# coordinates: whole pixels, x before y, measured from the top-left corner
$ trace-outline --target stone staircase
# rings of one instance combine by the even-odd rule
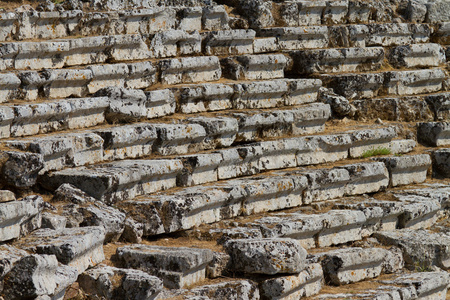
[[[0,185],[0,299],[7,299],[371,299],[450,299],[450,222],[450,79],[449,75],[450,21],[448,0],[429,1],[297,0],[284,1],[222,0],[216,3],[206,0],[138,0],[46,1],[18,7],[8,2],[0,16]]]

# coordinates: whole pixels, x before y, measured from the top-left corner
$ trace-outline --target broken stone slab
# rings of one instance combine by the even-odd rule
[[[221,78],[222,72],[219,61],[219,58],[215,56],[200,56],[198,57],[190,57],[169,59],[160,61],[159,64],[161,80],[162,84],[173,85],[171,84],[186,83],[196,83],[219,80]]]
[[[445,178],[450,178],[450,150],[449,148],[445,148],[443,149],[437,150],[433,152],[432,156],[433,160],[433,174],[441,176]]]
[[[205,150],[209,149],[224,148],[231,146],[235,142],[237,133],[239,132],[238,122],[235,118],[221,117],[222,116],[214,117],[204,117],[200,116],[200,117],[189,118],[184,121],[190,124],[198,124],[204,127],[206,132],[206,136],[203,142],[203,146]]]
[[[233,228],[229,228],[221,229],[223,228],[214,229],[210,229],[207,234],[206,237],[217,241],[218,244],[221,245],[225,244],[228,240],[233,239],[262,239],[263,237],[261,232],[258,228],[237,227]]]
[[[427,188],[413,189],[406,189],[401,191],[397,191],[395,195],[412,195],[424,197],[421,201],[425,201],[425,199],[436,201],[444,208],[448,208],[450,205],[450,195],[448,192],[450,191],[450,187],[447,185],[435,184],[437,185],[431,185]]]
[[[128,65],[129,73],[128,77],[126,78],[125,85],[126,88],[137,89],[148,88],[157,83],[157,77],[156,73],[157,71],[156,67],[152,62],[146,61],[147,62],[142,62],[126,64]]]
[[[184,248],[153,246],[135,244],[135,245],[121,247],[117,249],[117,255],[119,259],[126,267],[141,270],[151,275],[154,275],[162,279],[164,284],[168,288],[173,288],[178,289],[186,287],[205,279],[206,271],[206,266],[213,260],[213,252],[208,249]]]
[[[333,118],[341,119],[345,117],[354,117],[358,111],[354,104],[349,102],[345,97],[335,94],[332,90],[324,88],[320,88],[318,98],[319,101],[330,105],[332,113]]]
[[[81,274],[78,281],[84,292],[92,296],[111,298],[117,298],[130,300],[133,299],[154,299],[162,291],[163,287],[162,281],[156,277],[139,270],[129,269],[123,269],[107,266],[100,265]]]
[[[228,254],[221,252],[214,252],[213,255],[213,259],[211,263],[207,266],[206,272],[206,276],[209,278],[216,278],[222,276],[222,274],[227,271],[225,270],[227,269],[230,262],[230,257]]]
[[[450,259],[449,246],[450,240],[447,234],[435,233],[425,230],[405,229],[395,231],[375,233],[375,237],[384,245],[393,245],[399,247],[402,251],[406,266],[408,269],[413,270],[418,267],[425,268],[435,265],[441,268],[448,269],[450,268]]]
[[[334,1],[326,1],[326,6],[324,9],[322,19],[322,23],[325,24],[339,24],[346,23],[346,21],[348,13],[349,1],[347,0],[336,0]]]
[[[178,16],[179,14],[180,18],[178,21],[177,29],[188,31],[192,31],[196,30],[201,31],[202,29],[202,19],[203,11],[202,7],[182,7],[180,11],[178,11]]]
[[[439,121],[444,120],[450,118],[450,93],[441,93],[439,94],[429,95],[425,97],[425,100],[434,114],[434,121]]]
[[[181,171],[183,166],[181,160],[124,160],[111,163],[97,165],[89,167],[81,167],[53,172],[44,176],[40,183],[53,191],[63,183],[70,183],[93,197],[106,203],[114,203],[118,201],[132,198],[141,195],[155,192],[171,188],[176,186],[176,181],[177,173]]]
[[[388,251],[382,248],[369,248],[365,249],[361,248],[347,248],[316,254],[322,264],[325,280],[326,282],[333,285],[344,285],[365,280],[371,278],[375,278],[382,274],[383,268],[383,263],[387,255]]]
[[[158,299],[169,299],[175,297],[184,297],[184,299],[199,300],[208,300],[212,299],[221,300],[260,300],[260,294],[257,283],[247,280],[239,280],[237,281],[227,281],[215,284],[205,285],[191,289],[171,290],[164,290],[160,295]]]
[[[58,230],[42,229],[36,231],[24,238],[16,242],[17,247],[36,253],[41,254],[55,255],[59,262],[76,268],[79,275],[88,268],[92,267],[104,260],[103,245],[105,234],[105,230],[101,227],[83,227],[81,228],[67,228]]]
[[[234,90],[232,86],[226,84],[206,83],[207,84],[191,85],[186,85],[176,89],[179,95],[180,112],[188,114],[209,111],[223,110],[232,108],[232,97],[234,94]]]
[[[208,153],[206,154],[196,154],[178,157],[183,163],[183,170],[179,174],[177,178],[177,186],[189,186],[198,185],[210,182],[215,182],[218,180],[217,175],[217,169],[219,165],[222,161],[222,155],[215,153]]]
[[[305,26],[301,27],[278,27],[263,29],[259,31],[259,35],[263,37],[276,37],[280,50],[301,50],[311,48],[326,48],[329,43],[328,31],[326,26]]]
[[[417,128],[417,137],[419,142],[425,145],[436,147],[450,145],[450,122],[421,122],[423,123],[418,123]]]
[[[415,140],[409,139],[405,140],[394,140],[390,142],[389,148],[392,154],[404,154],[413,151],[417,144]]]
[[[282,78],[284,77],[284,70],[289,60],[282,54],[262,54],[260,55],[246,55],[234,57],[231,57],[221,60],[224,76],[231,79],[238,80],[262,80]]]
[[[385,52],[383,48],[379,47],[372,47],[368,48],[351,48],[329,49],[302,50],[289,52],[289,53],[293,60],[293,65],[291,71],[300,74],[323,73],[328,73],[372,71],[378,70],[381,66],[385,56]]]
[[[430,69],[428,70],[400,71],[393,71],[385,72],[385,79],[384,86],[388,94],[397,95],[411,95],[436,92],[441,91],[443,82],[445,80],[446,76],[444,71],[440,69]]]
[[[45,211],[42,215],[42,221],[41,228],[47,228],[55,230],[63,229],[66,228],[67,218],[63,216],[58,215],[49,213]]]
[[[3,285],[3,294],[6,299],[31,298],[40,297],[45,298],[46,296],[50,299],[60,299],[52,296],[63,296],[66,288],[76,281],[77,275],[76,269],[68,266],[58,266],[58,261],[54,255],[38,255],[34,254],[25,256],[16,262],[14,266],[5,278]]]
[[[204,141],[207,136],[205,128],[198,124],[151,124],[156,129],[158,137],[154,144],[153,149],[154,152],[161,155],[186,154],[192,152],[197,152],[203,150],[205,145]]]
[[[418,121],[424,121],[433,120],[433,115],[426,102],[419,96],[408,96],[404,97],[394,97],[374,99],[355,100],[351,103],[356,107],[356,118],[369,120],[374,119],[405,122]]]
[[[114,35],[108,37],[110,47],[108,50],[108,57],[112,62],[116,62],[136,60],[140,60],[149,59],[151,55],[149,48],[143,39],[141,35]]]
[[[14,247],[7,244],[5,244],[0,246],[0,278],[3,282],[4,277],[9,273],[14,266],[16,262],[20,261],[20,259],[29,255],[29,253],[23,250]]]
[[[143,123],[128,125],[97,130],[93,131],[103,139],[103,160],[119,160],[143,157],[151,154],[153,145],[157,137],[156,129],[151,124]]]
[[[308,264],[305,269],[298,274],[287,276],[283,276],[263,281],[260,285],[260,294],[267,299],[287,300],[292,299],[300,299],[303,297],[310,297],[318,294],[322,288],[323,274],[322,268],[320,264]]]
[[[167,30],[169,31],[160,32],[156,33],[151,40],[150,45],[151,56],[157,58],[174,57],[178,55],[193,55],[201,53],[201,37],[199,33],[195,31],[191,33],[189,33],[183,30]]]
[[[434,33],[432,37],[433,41],[444,45],[447,44],[449,44],[450,38],[450,22],[442,22],[438,24],[437,25],[437,29]]]
[[[26,153],[15,151],[0,152],[2,159],[2,163],[0,176],[5,185],[20,189],[26,189],[35,185],[36,183],[39,171],[44,167],[44,160],[41,154]]]
[[[0,190],[0,203],[2,203],[14,201],[16,200],[15,194],[11,191],[7,190]]]
[[[203,38],[203,42],[205,45],[205,53],[208,55],[232,55],[253,54],[253,40],[255,39],[256,33],[254,30],[248,29],[236,29],[234,30],[214,31],[206,33]]]
[[[12,201],[4,203],[0,203],[0,241],[6,241],[24,236],[30,232],[41,227],[41,220],[42,216],[41,213],[44,207],[44,203],[42,197],[38,196],[29,196],[17,201]]]
[[[15,74],[9,73],[7,74],[0,74],[0,98],[1,103],[10,101],[11,100],[15,99],[18,95],[19,86],[21,85],[21,81],[20,80]]]
[[[331,110],[329,105],[320,103],[311,103],[300,107],[287,110],[272,110],[271,112],[255,113],[249,112],[245,114],[240,112],[232,115],[238,118],[239,126],[239,131],[235,141],[244,141],[248,142],[271,137],[277,137],[287,135],[297,135],[318,133],[324,130],[324,125],[331,115]]]
[[[39,172],[40,175],[50,171],[60,170],[69,167],[74,167],[101,162],[104,160],[103,151],[103,139],[99,136],[93,133],[84,132],[86,133],[70,133],[62,135],[61,134],[41,137],[42,138],[30,138],[19,140],[9,140],[4,143],[9,147],[42,155],[44,163],[44,167]]]
[[[305,267],[306,256],[307,252],[298,241],[291,239],[262,239],[258,240],[230,240],[223,246],[227,252],[231,257],[233,269],[236,271],[253,274],[266,274],[270,275],[279,274],[289,274],[302,272]]]
[[[325,74],[320,76],[324,86],[333,89],[334,92],[348,99],[348,100],[372,98],[373,97],[378,96],[383,86],[384,80],[384,73],[363,73],[361,74]]]
[[[369,129],[361,130],[357,130],[349,132],[352,142],[351,146],[349,150],[349,157],[354,158],[358,158],[362,156],[366,151],[375,149],[380,148],[387,148],[393,138],[397,137],[397,133],[395,127],[384,127],[386,128]]]
[[[404,67],[409,68],[414,68],[437,67],[441,65],[445,62],[445,54],[444,50],[442,46],[438,44],[427,43],[425,44],[415,44],[396,47],[392,49],[388,55],[389,62],[395,67],[398,68]]]
[[[207,6],[203,8],[202,23],[202,29],[207,31],[222,30],[229,30],[229,17],[224,5],[214,5],[212,6]]]
[[[426,180],[427,172],[431,164],[431,157],[427,154],[420,154],[418,155],[411,155],[407,156],[395,157],[377,158],[376,160],[384,162],[386,166],[389,171],[390,177],[390,186],[396,186],[405,185],[424,182]]]
[[[443,0],[437,0],[439,1],[427,2],[426,5],[427,9],[426,22],[433,23],[446,22],[450,21],[450,19],[447,14],[448,9],[450,9],[450,6],[448,2]]]
[[[90,202],[95,202],[95,198],[92,197],[87,194],[81,190],[70,184],[62,184],[54,191],[54,195],[52,201],[57,202],[68,202],[76,204],[84,204]]]

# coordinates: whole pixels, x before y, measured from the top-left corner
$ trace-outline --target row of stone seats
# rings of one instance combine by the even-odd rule
[[[230,29],[228,15],[224,7],[218,5],[211,7],[160,7],[122,11],[118,12],[111,11],[103,12],[84,12],[80,10],[44,12],[30,11],[14,13],[10,12],[0,14],[0,41],[24,40],[29,39],[48,39],[63,38],[73,36],[113,35],[128,34],[140,34],[145,35],[172,30],[200,31],[205,30],[223,30]]]

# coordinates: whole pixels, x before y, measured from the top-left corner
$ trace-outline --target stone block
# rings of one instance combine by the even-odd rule
[[[288,62],[287,58],[282,54],[266,54],[264,55],[249,55],[234,57],[230,57],[222,60],[221,62],[225,77],[232,79],[237,80],[260,80],[282,78],[284,77],[284,70]]]
[[[346,186],[344,192],[346,196],[351,196],[355,195],[368,194],[385,190],[389,184],[389,175],[388,168],[385,167],[383,163],[379,162],[375,163],[359,163],[350,165],[346,165],[338,168],[343,168],[349,172],[350,180]]]
[[[204,117],[200,116],[186,119],[185,122],[192,124],[197,124],[202,125],[206,132],[206,136],[203,142],[203,149],[208,149],[225,148],[230,146],[234,143],[237,134],[239,130],[238,122],[235,118],[221,117],[222,116],[214,117]]]
[[[92,72],[93,78],[88,85],[88,90],[89,94],[93,94],[102,89],[108,87],[124,87],[125,81],[129,71],[127,64],[111,64],[109,65],[93,65],[86,68]]]
[[[422,123],[418,123],[417,128],[417,135],[418,141],[422,144],[435,147],[442,146],[450,145],[450,122],[424,122]]]
[[[45,97],[52,99],[72,97],[85,97],[88,93],[88,84],[93,78],[93,73],[89,70],[63,69],[50,69],[44,70],[41,74],[42,79],[38,79],[38,81],[30,84],[40,86],[39,81],[44,80],[42,87]]]
[[[393,186],[405,185],[424,182],[426,179],[427,171],[431,165],[431,157],[427,154],[423,154],[419,155],[415,155],[396,157],[389,157],[376,159],[385,163],[390,175],[390,185]]]
[[[220,5],[215,5],[213,6],[208,6],[203,8],[202,23],[202,29],[207,31],[220,30],[229,30],[229,17],[227,12],[224,6]]]
[[[238,272],[254,274],[265,274],[272,275],[280,273],[287,273],[289,274],[302,272],[305,267],[306,256],[307,252],[298,241],[291,239],[272,239],[244,240],[229,240],[224,246],[227,253],[231,256],[233,269]]]
[[[279,51],[280,47],[279,47],[277,38],[273,37],[268,37],[266,38],[255,38],[253,41],[253,53],[256,54],[261,54],[266,53],[275,52]]]
[[[103,243],[105,235],[105,230],[101,227],[84,227],[82,228],[68,228],[59,230],[41,229],[34,232],[16,243],[17,247],[40,254],[55,255],[60,263],[76,268],[79,274],[83,273],[87,268],[92,267],[104,260]]]
[[[214,81],[219,80],[222,74],[218,57],[212,56],[201,56],[197,57],[190,57],[164,60],[160,61],[159,65],[161,73],[161,83],[169,85],[183,83],[198,83],[206,81]]]
[[[177,289],[186,287],[205,279],[206,266],[213,260],[213,252],[208,249],[184,248],[154,246],[142,245],[137,245],[125,246],[117,249],[117,255],[119,259],[126,267],[141,270],[149,274],[154,275],[162,279],[164,284],[168,288],[175,288]]]
[[[184,7],[178,13],[180,16],[179,22],[177,28],[178,29],[188,31],[195,31],[193,30],[201,31],[202,29],[202,19],[203,11],[202,7]]]
[[[260,172],[260,165],[259,161],[263,154],[262,149],[258,144],[253,146],[245,146],[234,148],[232,148],[215,151],[215,153],[220,153],[223,158],[222,162],[218,168],[218,176],[219,180],[252,175],[256,174]]]
[[[348,157],[349,155],[349,150],[352,144],[352,142],[350,134],[336,134],[334,135],[320,135],[304,137],[300,138],[305,146],[299,149],[297,155],[297,166],[314,165],[323,163],[339,161]]]
[[[441,203],[436,199],[431,199],[422,195],[416,195],[413,194],[409,195],[395,195],[403,204],[404,212],[399,216],[398,223],[398,228],[422,229],[430,227],[435,224],[438,218],[438,213],[441,208]]]
[[[0,74],[0,103],[9,102],[7,101],[12,100],[18,97],[18,91],[21,84],[21,80],[14,74],[10,73],[6,74]]]
[[[301,27],[278,27],[263,29],[259,32],[259,35],[265,37],[276,37],[279,46],[279,50],[301,50],[311,48],[326,48],[329,44],[329,40],[328,31],[325,26],[305,26]]]
[[[16,151],[7,151],[1,153],[2,162],[1,173],[1,181],[7,186],[17,189],[27,189],[33,187],[36,183],[39,171],[44,167],[44,161],[42,155],[39,154],[27,153]]]
[[[384,81],[384,73],[363,73],[361,74],[336,74],[330,75],[326,74],[321,76],[320,77],[325,87],[333,89],[334,92],[348,99],[348,100],[372,98],[378,96],[382,89]]]
[[[446,149],[442,149],[434,151],[432,155],[433,159],[433,174],[444,177],[445,178],[450,178],[450,149],[448,148],[444,148]]]
[[[154,152],[161,155],[186,154],[200,151],[204,149],[204,141],[207,135],[204,127],[198,124],[152,124],[157,132],[158,138],[155,143],[153,149]]]
[[[429,95],[425,97],[425,100],[434,114],[434,121],[438,121],[445,120],[450,118],[450,93],[441,93],[439,94]]]
[[[66,217],[46,212],[45,211],[42,215],[42,221],[41,228],[47,228],[57,230],[64,229],[66,226],[67,221]]]
[[[203,41],[205,45],[205,53],[208,55],[232,55],[253,54],[253,40],[255,39],[256,33],[254,30],[242,29],[234,29],[236,30],[215,31],[209,32],[204,36]]]
[[[11,125],[14,119],[14,109],[11,107],[7,106],[4,106],[0,107],[0,136],[1,138],[5,138],[10,137],[11,131]]]
[[[419,24],[397,23],[373,24],[368,25],[369,33],[365,41],[365,46],[378,46],[389,47],[403,45],[408,45],[418,43],[425,43],[429,42],[432,30],[428,24]]]
[[[144,62],[132,63],[128,64],[129,74],[125,82],[125,87],[132,89],[138,89],[147,88],[153,85],[157,82],[157,77],[156,73],[157,71],[156,66],[151,62],[148,61]]]
[[[174,89],[179,95],[180,112],[185,114],[212,111],[223,110],[232,108],[232,98],[234,94],[234,90],[232,86],[226,84],[206,83],[207,84],[191,85],[187,85]]]
[[[339,24],[346,23],[348,12],[349,1],[347,0],[335,0],[333,1],[328,1],[326,2],[326,6],[324,9],[322,17],[322,23],[325,24]]]
[[[407,45],[396,47],[391,50],[388,55],[388,60],[395,68],[399,68],[403,67],[408,68],[418,68],[437,67],[445,63],[445,53],[443,47],[438,44],[426,43],[424,44],[417,44]]]
[[[217,175],[217,169],[222,161],[222,156],[218,153],[208,153],[204,154],[196,154],[179,157],[183,162],[183,169],[180,173],[177,178],[177,186],[189,186],[198,185],[210,182],[215,182],[218,180]]]
[[[169,30],[162,32],[156,33],[151,40],[150,45],[151,56],[155,58],[160,58],[173,57],[185,55],[195,55],[201,53],[201,46],[202,40],[200,34],[197,32],[189,33],[183,30]]]
[[[232,102],[235,109],[267,108],[270,108],[284,106],[285,102],[285,96],[288,92],[289,87],[288,85],[288,81],[281,79],[276,80],[251,82],[247,83],[237,84],[234,86],[235,90],[235,94]]]
[[[385,81],[384,85],[388,94],[397,95],[411,95],[436,92],[441,91],[446,76],[444,71],[440,69],[430,69],[429,70],[399,71],[385,72]]]
[[[41,42],[22,42],[17,44],[18,52],[14,59],[14,68],[18,70],[39,70],[43,68],[53,69],[64,67],[67,53],[70,49],[68,41],[43,41]],[[3,47],[5,47],[4,43]]]
[[[396,129],[393,127],[386,127],[384,128],[357,130],[349,132],[352,143],[349,152],[349,156],[352,158],[357,158],[362,156],[364,152],[375,149],[380,148],[385,148],[389,147],[390,143],[393,138],[397,137]]]

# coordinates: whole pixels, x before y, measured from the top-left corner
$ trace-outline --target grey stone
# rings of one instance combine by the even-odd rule
[[[16,199],[15,194],[11,191],[7,190],[0,190],[0,203],[8,202],[17,200]]]
[[[261,239],[257,240],[229,240],[224,246],[227,252],[231,256],[232,262],[232,267],[235,271],[253,274],[267,274],[272,275],[280,273],[299,273],[305,268],[306,250],[302,247],[298,241],[290,239]]]
[[[37,176],[40,170],[44,167],[44,163],[42,155],[29,153],[24,153],[13,151],[2,152],[2,167],[1,176],[5,184],[6,184],[15,188],[24,189],[30,188],[36,184]]]
[[[323,75],[320,77],[326,87],[334,90],[334,92],[348,99],[348,100],[372,98],[378,95],[383,87],[384,79],[383,73],[370,73],[354,74],[348,73],[350,74]]]
[[[88,268],[94,266],[104,260],[103,243],[105,235],[105,230],[101,227],[84,227],[82,228],[69,228],[57,230],[45,229],[41,229],[36,231],[24,238],[16,242],[16,246],[20,248],[40,254],[55,255],[60,263],[76,268],[79,275]]]
[[[438,94],[426,96],[425,100],[434,114],[434,121],[439,121],[447,119],[450,117],[450,93],[441,93],[443,94]]]
[[[326,89],[319,90],[319,95],[318,100],[325,103],[330,105],[333,115],[339,118],[342,118],[346,116],[353,117],[355,114],[357,109],[344,97],[338,95],[331,91]]]
[[[249,24],[251,28],[259,29],[260,28],[269,27],[273,25],[275,21],[272,12],[272,2],[263,1],[259,0],[238,0],[239,9],[244,16],[249,20]]]
[[[255,38],[256,33],[254,30],[236,29],[235,30],[219,31],[215,31],[207,33],[204,37],[203,42],[205,45],[205,53],[208,55],[232,55],[253,54],[253,41]]]
[[[63,229],[67,226],[66,225],[67,219],[63,216],[53,214],[46,212],[45,211],[42,215],[42,223],[41,228],[47,228],[56,230]]]
[[[406,267],[411,270],[418,268],[427,268],[433,265],[436,265],[441,268],[448,269],[450,265],[448,246],[450,240],[448,236],[444,234],[434,233],[425,230],[404,229],[390,232],[380,232],[375,234],[376,238],[385,245],[393,245],[399,247],[402,251]]]
[[[322,26],[305,26],[301,27],[278,27],[262,29],[259,32],[260,35],[264,37],[276,37],[280,50],[300,50],[310,48],[324,48],[328,46],[329,42],[328,31],[326,27]]]
[[[120,238],[122,240],[133,243],[139,243],[142,241],[142,237],[144,233],[144,229],[142,224],[137,222],[131,218],[129,218],[129,217],[125,219],[123,232]]]
[[[159,65],[161,73],[161,82],[168,85],[182,83],[198,83],[208,81],[214,81],[219,80],[222,74],[218,57],[214,56],[204,56],[202,57],[189,57],[173,59],[163,60],[159,62]]]
[[[426,3],[427,9],[426,22],[434,23],[441,22],[446,22],[450,21],[450,18],[447,13],[450,8],[450,3],[446,0],[436,0],[438,1],[434,1]]]
[[[411,184],[424,182],[426,179],[427,171],[431,165],[431,160],[430,156],[426,154],[420,155],[415,155],[396,157],[389,157],[376,159],[383,162],[384,162],[390,174],[390,185],[395,186]]]
[[[431,199],[424,195],[416,195],[412,194],[408,195],[398,195],[394,195],[401,201],[403,202],[403,206],[404,212],[399,216],[398,225],[399,228],[403,228],[418,229],[428,228],[433,225],[436,221],[438,217],[438,212],[441,208],[441,203],[436,199]]]
[[[177,89],[179,94],[180,112],[183,113],[195,113],[207,111],[212,111],[223,110],[232,108],[232,98],[234,91],[232,86],[223,84],[210,83],[212,84],[187,85]]]
[[[128,74],[129,70],[127,65],[123,63],[119,64],[97,65],[92,65],[86,68],[91,71],[93,75],[93,78],[88,85],[88,91],[91,95],[102,89],[110,86],[115,87],[124,87],[125,79]]]
[[[238,121],[234,118],[222,117],[203,117],[199,117],[189,118],[185,122],[202,125],[206,132],[206,136],[203,141],[203,145],[204,149],[208,149],[225,148],[230,146],[234,143],[239,129],[238,125]]]
[[[287,58],[282,54],[262,54],[260,55],[246,55],[234,57],[229,57],[220,61],[222,66],[225,77],[236,80],[258,80],[282,78],[284,77],[284,70],[288,62]]]
[[[432,156],[433,160],[433,174],[439,175],[443,177],[448,178],[450,177],[450,149],[448,148],[438,150],[434,151]]]
[[[189,33],[183,30],[170,30],[162,32],[156,33],[152,39],[150,44],[150,48],[152,53],[152,57],[159,58],[174,57],[178,55],[193,55],[201,53],[201,38],[199,33],[195,31],[191,33]]]
[[[224,6],[220,5],[213,5],[209,6],[203,8],[202,23],[202,29],[207,31],[216,30],[229,30],[229,17],[227,12]]]
[[[127,269],[123,269],[107,266],[98,266],[81,274],[78,280],[80,286],[88,295],[93,296],[109,298],[132,299],[140,300],[153,299],[160,293],[163,288],[162,281],[156,277],[139,270]]]
[[[207,154],[203,154],[191,155],[180,157],[182,159],[184,168],[180,173],[177,178],[177,186],[190,186],[197,185],[209,182],[215,182],[218,180],[217,173],[217,169],[222,160],[222,156],[217,153],[209,153]]]
[[[410,68],[416,68],[437,67],[441,65],[445,62],[445,54],[444,50],[441,45],[437,44],[425,43],[427,44],[415,44],[396,47],[391,50],[388,56],[389,61],[394,67],[399,68],[403,67]]]
[[[426,69],[425,70],[403,71],[392,71],[384,73],[385,75],[385,80],[384,85],[388,94],[399,95],[413,95],[417,94],[437,92],[442,89],[442,84],[446,76],[442,69]]]
[[[147,61],[148,62],[144,62],[132,63],[128,64],[129,74],[125,82],[125,87],[133,89],[143,88],[147,88],[157,83],[157,77],[156,73],[157,71],[156,67],[151,62]]]
[[[17,262],[24,257],[28,256],[29,254],[25,251],[14,247],[7,244],[0,246],[0,277],[3,281],[4,276],[8,274]]]
[[[390,23],[384,24],[372,24],[368,25],[368,34],[365,41],[365,46],[381,46],[385,47],[411,44],[418,43],[425,43],[429,42],[431,33],[432,32],[431,27],[427,24]],[[366,26],[364,25],[353,25],[356,26]]]
[[[64,183],[66,184],[62,184],[55,190],[54,195],[52,200],[56,202],[60,201],[61,202],[70,202],[76,204],[82,204],[90,202],[95,202],[95,198],[92,197],[87,194],[83,191],[70,184]]]
[[[162,279],[165,286],[169,288],[182,288],[197,283],[205,278],[206,270],[206,266],[212,261],[213,257],[212,251],[208,249],[180,248],[140,245],[133,245],[122,247],[117,249],[118,258],[122,261],[124,265],[130,268],[135,268],[156,276]]]
[[[392,284],[399,284],[403,286],[413,286],[416,290],[417,295],[418,299],[428,297],[437,299],[442,300],[446,297],[447,290],[446,286],[450,280],[447,272],[437,271],[439,272],[425,272],[409,274],[406,274],[398,277],[394,280],[385,283]]]
[[[433,147],[450,145],[450,122],[424,122],[422,123],[418,123],[417,128],[417,138],[420,143],[429,146],[435,146]]]
[[[197,152],[203,150],[205,146],[204,141],[207,135],[204,127],[198,124],[153,124],[153,125],[157,132],[158,138],[154,145],[153,150],[156,153],[162,155],[185,154],[192,152]]]
[[[397,133],[395,127],[386,127],[384,128],[369,129],[361,130],[357,130],[349,132],[352,142],[351,147],[349,151],[349,156],[353,158],[357,158],[363,155],[364,151],[372,150],[378,148],[385,148],[389,147],[391,140],[397,136]]]
[[[214,252],[213,255],[213,259],[210,264],[206,267],[206,274],[208,278],[216,278],[222,276],[225,270],[226,271],[229,266],[230,261],[230,257],[228,254],[220,252]]]

